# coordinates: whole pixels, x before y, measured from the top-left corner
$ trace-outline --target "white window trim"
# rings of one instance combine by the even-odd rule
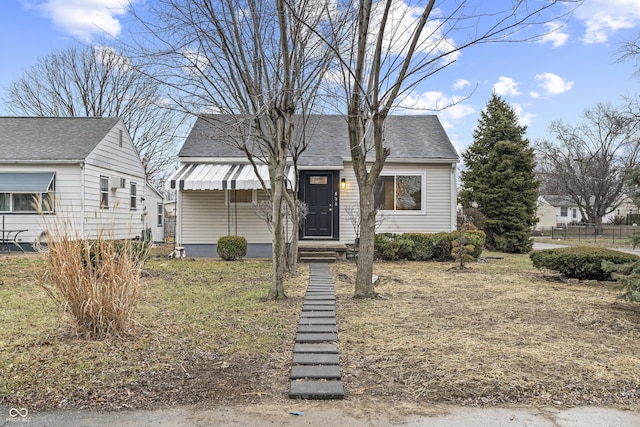
[[[252,190],[252,200],[250,203],[246,202],[231,202],[233,206],[234,205],[245,206],[249,206],[253,205],[257,203],[257,190],[253,189]],[[232,189],[229,189],[225,190],[225,206],[228,206],[230,203],[230,191],[235,191]]]
[[[109,192],[110,180],[112,179],[108,176],[104,175],[100,175],[99,178],[99,195],[98,200],[99,208],[102,209],[106,210],[110,208],[110,204],[111,202]],[[102,194],[105,193],[107,201],[106,205],[102,205]],[[102,187],[102,183],[103,179],[106,180],[107,186],[106,185],[106,190],[103,191]]]
[[[379,210],[379,212],[386,216],[392,216],[399,215],[397,216],[416,215],[426,215],[426,172],[417,172],[396,170],[388,171],[383,170],[379,177],[390,176],[421,176],[421,189],[422,193],[421,198],[421,210]],[[395,187],[394,189],[394,201],[395,199]]]
[[[132,211],[137,211],[137,204],[138,206],[137,199],[137,183],[135,182],[130,181],[129,186],[129,210]],[[135,192],[133,191],[134,189],[135,187]],[[133,201],[134,203],[131,202]]]

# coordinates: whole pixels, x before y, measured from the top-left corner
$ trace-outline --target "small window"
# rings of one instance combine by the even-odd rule
[[[137,184],[131,181],[130,186],[130,210],[136,210],[137,208]]]
[[[109,209],[109,177],[104,176],[100,176],[100,207],[103,209]]]
[[[376,210],[399,211],[419,211],[423,209],[422,203],[423,201],[423,187],[421,175],[394,175],[390,176],[380,176],[377,181],[374,192]]]
[[[568,208],[566,207],[561,207],[560,214],[561,217],[567,217],[568,215]]]
[[[328,180],[327,176],[311,176],[310,175],[309,180],[310,185],[326,185],[328,181]]]
[[[255,203],[256,199],[256,190],[226,190],[226,204],[248,204]]]
[[[157,225],[158,227],[162,227],[163,225],[163,204],[161,203],[157,203]]]
[[[577,209],[573,208],[575,209],[572,209],[572,218],[575,219],[577,218]]]

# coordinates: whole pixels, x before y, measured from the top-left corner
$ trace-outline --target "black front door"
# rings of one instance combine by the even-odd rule
[[[302,200],[307,203],[308,209],[308,214],[303,227],[304,237],[333,237],[333,221],[334,215],[333,208],[334,204],[333,173],[313,173],[309,172],[304,174],[303,187],[303,196]]]

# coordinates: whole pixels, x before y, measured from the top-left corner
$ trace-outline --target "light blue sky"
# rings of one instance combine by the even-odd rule
[[[466,101],[438,113],[455,145],[461,150],[472,142],[472,131],[478,120],[479,114],[494,90],[515,107],[523,123],[528,126],[528,136],[531,140],[547,136],[547,128],[552,120],[561,118],[574,123],[585,108],[601,101],[619,104],[623,95],[640,95],[640,78],[633,75],[635,70],[632,62],[616,63],[621,43],[640,35],[640,0],[585,0],[566,24],[541,42],[492,44],[476,46],[463,51],[455,64],[422,83],[410,97],[411,105],[432,108],[467,95]],[[94,0],[87,2],[76,0],[4,0],[0,16],[0,93],[4,96],[8,84],[36,62],[37,58],[66,47],[73,42],[94,43],[105,31],[118,37],[126,33],[127,17],[121,5],[129,0]],[[0,116],[9,114],[4,104],[0,103]]]

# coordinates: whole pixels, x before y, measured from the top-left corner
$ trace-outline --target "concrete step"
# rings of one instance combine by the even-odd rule
[[[314,379],[337,380],[341,379],[341,374],[339,365],[299,365],[297,366],[292,366],[290,375],[290,379]]]
[[[339,354],[321,353],[294,353],[292,363],[294,365],[339,365]]]
[[[309,381],[303,381],[293,380],[290,385],[289,398],[310,399],[340,399],[344,398],[344,389],[341,381],[325,381],[321,380]]]

